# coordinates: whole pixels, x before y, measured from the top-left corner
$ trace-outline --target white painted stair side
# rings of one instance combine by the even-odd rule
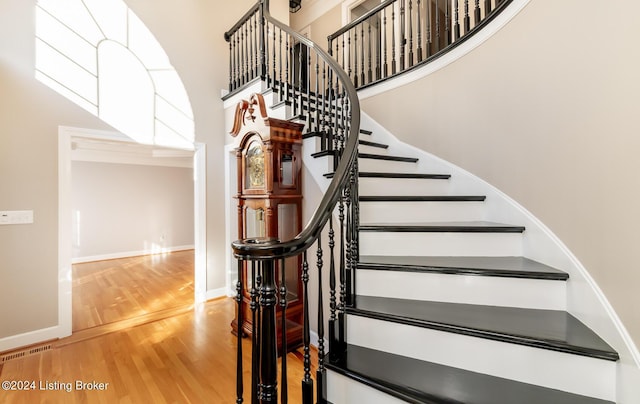
[[[536,348],[447,332],[389,322],[348,314],[347,323],[347,334],[349,343],[369,348],[409,357],[546,387],[607,400],[615,401],[616,395],[614,380],[616,375],[616,362]]]
[[[359,191],[360,195],[379,195],[383,193],[387,195],[419,195],[423,194],[430,195],[451,195],[451,179],[425,179],[391,178],[375,178],[359,177]],[[362,168],[360,171],[363,172]]]
[[[417,173],[419,168],[416,162],[402,162],[390,160],[385,160],[366,158],[359,158],[359,171],[364,172],[368,171],[377,172],[396,172]]]
[[[380,270],[358,269],[356,273],[356,294],[362,296],[374,296],[403,299],[432,301],[526,308],[557,310],[566,310],[566,282],[555,280],[525,279],[485,276]]]
[[[358,403],[375,404],[401,404],[406,402],[373,388],[330,370],[327,370],[327,398],[329,402],[336,404]]]

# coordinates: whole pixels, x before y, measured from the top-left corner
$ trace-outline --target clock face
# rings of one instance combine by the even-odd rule
[[[246,172],[247,188],[264,188],[265,184],[265,168],[264,166],[265,162],[263,150],[260,143],[254,140],[248,147],[246,155]]]

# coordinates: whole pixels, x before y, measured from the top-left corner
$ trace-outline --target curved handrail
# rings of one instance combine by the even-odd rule
[[[318,237],[327,221],[330,217],[341,195],[342,188],[348,183],[351,166],[357,158],[358,144],[358,135],[360,128],[360,107],[357,92],[348,75],[332,57],[315,43],[274,18],[270,14],[266,8],[263,17],[272,24],[284,31],[309,48],[314,50],[333,71],[341,82],[350,102],[351,122],[344,149],[332,180],[319,205],[308,224],[294,239],[283,242],[271,239],[250,239],[238,240],[232,243],[232,248],[236,257],[240,259],[270,259],[287,257],[297,255],[309,248]]]

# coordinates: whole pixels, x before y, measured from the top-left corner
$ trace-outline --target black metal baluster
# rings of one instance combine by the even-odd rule
[[[406,50],[405,52],[406,40],[406,33],[405,28],[406,30],[405,11],[405,0],[401,0],[400,11],[400,72],[405,70],[405,58]]]
[[[324,363],[325,350],[324,341],[324,321],[322,275],[323,261],[323,257],[321,235],[319,235],[317,241],[317,250],[316,254],[317,258],[318,278],[318,361],[318,368],[316,373],[317,389],[317,402],[322,403],[326,402],[326,371]]]
[[[345,192],[346,228],[345,252],[344,254],[346,262],[345,267],[344,285],[345,289],[345,306],[352,306],[351,285],[352,287],[351,278],[352,266],[351,254],[352,250],[351,246],[352,240],[351,234],[353,228],[352,224],[351,197],[351,188],[349,183],[345,187]]]
[[[252,360],[255,367],[256,373],[255,396],[255,402],[251,402],[255,404],[259,404],[260,384],[260,361],[262,349],[261,345],[262,317],[260,310],[260,291],[262,287],[262,278],[263,270],[262,261],[257,261],[256,287],[256,310],[257,314],[256,322],[253,326],[253,331],[255,335],[256,344],[255,355]],[[252,395],[252,401],[254,399]]]
[[[485,18],[491,13],[492,9],[492,4],[491,0],[485,0],[484,5],[484,12]]]
[[[441,34],[441,28],[440,24],[441,22],[440,15],[439,0],[435,0],[435,17],[436,21],[435,30],[435,41],[436,47],[433,52],[437,52],[442,49]]]
[[[427,58],[433,54],[432,39],[432,0],[427,0],[426,8],[425,12],[426,24],[426,36],[425,40],[426,44],[426,56]]]
[[[413,8],[412,0],[409,0],[409,11],[408,15],[409,27],[409,48],[408,59],[409,57],[408,66],[412,67],[414,62],[413,57],[414,59],[413,44],[413,12],[412,8]]]
[[[418,63],[422,62],[423,57],[422,40],[422,25],[421,0],[417,0],[417,40],[418,44],[417,51],[417,61]]]
[[[239,88],[241,85],[241,70],[240,47],[240,41],[239,34],[237,31],[235,34],[235,65],[236,69],[235,76],[236,86],[234,87]]]
[[[367,59],[368,63],[367,70],[367,83],[369,83],[373,80],[372,71],[372,58],[371,25],[371,19],[369,19],[368,22],[367,36],[368,40],[368,55]],[[364,73],[363,75],[363,79],[362,80],[364,85],[365,80],[364,79]]]
[[[275,92],[277,88],[276,89],[277,83],[276,85],[277,76],[276,72],[277,72],[276,68],[277,64],[277,55],[276,51],[277,41],[275,29],[277,27],[273,26],[273,31],[272,52],[272,87]]]
[[[262,262],[263,272],[263,283],[260,289],[261,327],[261,346],[260,369],[259,399],[260,403],[265,403],[276,402],[277,398],[277,369],[276,314],[276,301],[275,266],[273,260],[266,260]]]
[[[248,30],[249,22],[245,22],[243,25],[244,29],[244,45],[245,73],[244,77],[245,79],[245,83],[250,80],[250,59],[249,38],[249,34]]]
[[[252,367],[251,404],[257,404],[258,400],[259,367],[259,363],[257,359],[259,358],[259,340],[258,315],[257,311],[258,307],[258,297],[257,288],[258,286],[256,272],[256,261],[251,261],[251,274],[250,303],[250,307],[252,315]]]
[[[286,60],[285,65],[285,95],[288,100],[290,96],[295,99],[291,93],[290,95],[291,84],[289,75],[290,63],[290,55],[291,51],[290,44],[290,38],[289,34],[285,34],[286,44],[285,51],[286,49],[285,60]]]
[[[445,36],[446,46],[450,45],[452,43],[451,26],[451,12],[450,10],[451,4],[450,0],[445,1]]]
[[[320,111],[318,102],[319,102],[319,84],[320,79],[319,70],[319,58],[316,52],[315,59],[315,124],[318,132],[322,131],[320,120]]]
[[[267,76],[267,66],[268,42],[266,39],[267,32],[266,31],[267,29],[264,17],[264,7],[262,3],[259,7],[259,29],[260,27],[259,36],[259,74],[262,80],[266,81],[268,86],[269,84]]]
[[[392,76],[394,73],[395,75],[397,70],[396,65],[396,37],[395,32],[396,28],[395,11],[395,4],[392,4],[392,18],[391,16],[392,24],[392,61],[391,60],[392,66]]]
[[[340,252],[339,275],[340,288],[339,295],[338,318],[338,334],[337,338],[340,344],[339,352],[344,352],[346,345],[346,260],[347,248],[345,244],[346,240],[345,236],[346,232],[345,213],[346,187],[345,187],[340,198],[338,208],[339,215],[338,216],[340,228]]]
[[[481,13],[480,4],[480,0],[475,0],[474,19],[474,26],[478,25],[481,19]]]
[[[308,48],[305,53],[305,61],[307,74],[306,83],[307,112],[307,127],[311,131],[313,131],[312,126],[311,115],[312,117],[311,104],[310,82],[311,78],[311,61],[310,48]]]
[[[238,259],[238,269],[237,273],[238,279],[236,285],[237,316],[237,358],[236,391],[237,398],[235,403],[239,404],[243,403],[243,368],[242,337],[243,312],[242,301],[242,290],[243,292],[242,276],[243,262]]]
[[[351,40],[351,32],[350,30],[346,33],[348,34],[347,39],[347,43],[348,47],[347,56],[348,75],[351,79],[352,75],[352,67],[351,62],[352,56],[351,58],[352,53]],[[343,48],[344,50],[344,45]]]
[[[228,40],[229,44],[229,91],[233,91],[234,89],[234,84],[233,80],[234,74],[233,51],[233,42],[230,37]]]
[[[459,1],[455,0],[454,6],[455,10],[454,17],[454,40],[458,40],[460,37],[460,33],[459,12]]]
[[[354,85],[357,89],[358,87],[358,77],[359,79],[358,70],[358,36],[357,27],[354,31],[354,63],[355,68],[354,73]]]
[[[256,78],[258,75],[257,60],[258,62],[257,39],[256,37],[257,33],[257,18],[255,14],[251,18],[251,56],[252,74],[252,78]]]
[[[382,69],[382,61],[381,57],[382,53],[382,36],[380,19],[379,15],[375,15],[376,29],[376,60],[375,79],[377,80],[381,79]]]
[[[244,70],[245,66],[244,43],[243,26],[240,26],[238,31],[239,33],[238,43],[239,47],[239,82],[242,86],[245,82],[245,74]]]
[[[387,40],[388,42],[387,25],[386,9],[387,8],[383,9],[383,31],[382,29],[384,41],[383,42],[383,47],[384,51],[383,56],[383,77],[387,78],[388,74],[388,47]]]
[[[303,404],[313,404],[313,380],[311,376],[310,337],[309,310],[309,300],[308,285],[309,277],[308,270],[307,251],[305,250],[303,254],[302,274],[301,278],[303,283],[303,360],[304,374],[302,382],[302,400]]]
[[[279,34],[278,53],[278,68],[279,74],[278,78],[279,82],[278,89],[279,101],[283,101],[285,99],[283,91],[284,90],[283,71],[283,58],[282,54],[283,52],[282,29],[278,29]]]
[[[469,31],[470,29],[470,25],[469,6],[469,0],[464,0],[464,31],[465,36]]]
[[[329,255],[330,259],[329,276],[330,296],[329,303],[330,307],[329,330],[329,353],[332,358],[337,358],[339,351],[337,337],[337,318],[336,314],[337,310],[336,295],[336,284],[335,261],[334,251],[335,245],[335,235],[333,227],[333,214],[329,219]]]
[[[281,258],[280,263],[280,272],[281,272],[279,303],[281,310],[281,404],[287,404],[288,400],[287,366],[287,329],[286,325],[287,323],[286,319],[287,299],[286,276],[285,258]]]
[[[326,63],[323,59],[322,66],[322,79],[321,92],[316,95],[321,100],[321,112],[324,137],[328,139],[329,133],[329,121],[327,117],[328,112],[327,111],[326,99],[327,95],[326,87],[327,83],[327,76]],[[325,140],[325,149],[329,149],[326,146],[328,140]]]

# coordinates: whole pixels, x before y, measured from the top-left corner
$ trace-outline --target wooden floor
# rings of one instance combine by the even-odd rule
[[[76,331],[133,318],[168,309],[192,305],[194,300],[194,250],[189,250],[163,254],[157,254],[77,264],[73,265],[72,318],[72,330]]]
[[[51,342],[49,350],[0,362],[0,381],[27,384],[30,390],[14,391],[0,388],[0,403],[235,403],[236,391],[236,338],[229,330],[235,311],[235,301],[228,297],[193,306],[193,251],[158,256],[140,257],[78,265],[74,267],[74,328],[79,328],[70,337]],[[301,350],[288,354],[289,403],[299,403],[301,382],[303,376]],[[250,339],[243,339],[245,402],[250,402]],[[87,383],[95,389],[79,389],[77,383]],[[318,354],[312,349],[314,363]]]

